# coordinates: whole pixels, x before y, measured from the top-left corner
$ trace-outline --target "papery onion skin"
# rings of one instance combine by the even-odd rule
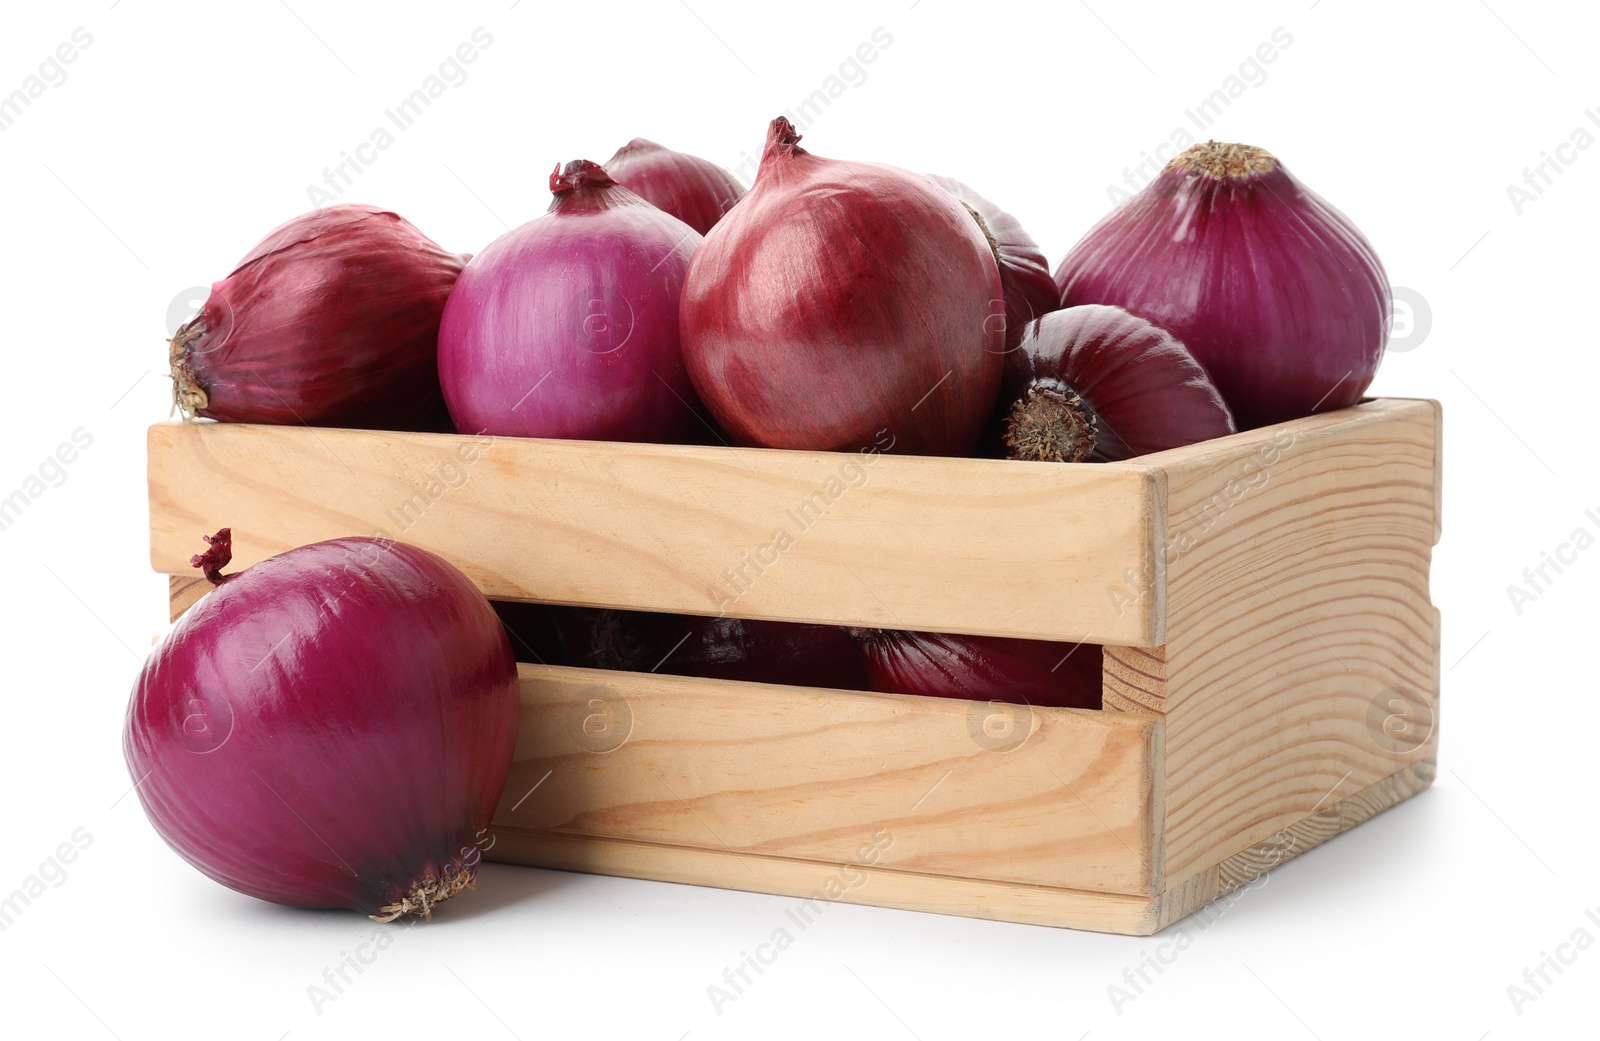
[[[303,214],[278,227],[251,251],[227,278],[214,284],[203,309],[168,344],[175,403],[186,415],[236,422],[391,429],[438,429],[445,410],[437,373],[437,334],[446,299],[468,258],[445,251],[396,214],[368,205],[341,204]]]
[[[869,688],[874,691],[986,701],[1024,703],[1036,706],[1099,709],[1102,701],[1102,647],[1091,644],[1066,644],[1039,640],[878,629],[851,629],[866,658]]]
[[[675,151],[643,138],[635,138],[622,147],[603,166],[615,180],[658,208],[683,221],[704,236],[743,195],[745,190],[733,175],[710,161]]]
[[[860,650],[843,628],[827,625],[613,610],[559,609],[571,665],[761,683],[853,690],[867,690],[866,669]]]
[[[1387,276],[1369,242],[1347,218],[1298,181],[1275,157],[1256,147],[1208,142],[1175,157],[1152,183],[1097,224],[1069,253],[1055,272],[1064,307],[1091,303],[1117,305],[1157,324],[1179,339],[1210,374],[1242,430],[1355,404],[1372,381],[1386,342],[1392,300]]]
[[[1017,348],[1008,353],[996,415],[997,436],[1008,458],[1042,461],[1099,462],[1122,460],[1232,434],[1236,428],[1229,409],[1205,371],[1182,345],[1162,329],[1117,307],[1081,305],[1050,313],[1025,327]],[[1055,404],[1043,405],[1040,395],[1052,393],[1078,399],[1077,410],[1088,420],[1088,437],[1076,439],[1077,452],[1060,450],[1075,440],[1056,426]]]
[[[1061,292],[1054,279],[1047,259],[1038,244],[1022,227],[1019,220],[963,183],[952,178],[930,175],[930,180],[962,202],[972,213],[990,242],[999,266],[1006,319],[1006,342],[1008,349],[1013,348],[1021,336],[1025,324],[1059,308]]]
[[[892,167],[825,159],[806,153],[788,119],[774,119],[752,190],[715,227],[695,256],[685,283],[681,316],[685,359],[695,387],[720,424],[741,444],[776,448],[853,451],[874,443],[887,431],[901,453],[963,456],[975,447],[997,391],[1004,346],[1004,309],[997,262],[976,223],[961,204],[927,179]]]
[[[683,364],[678,327],[679,296],[689,261],[702,239],[697,232],[615,182],[600,165],[580,159],[551,174],[552,202],[547,213],[502,236],[473,258],[461,276],[446,307],[440,331],[439,372],[451,415],[459,430],[508,436],[673,443],[703,439],[707,433]]]
[[[407,910],[431,914],[431,905],[472,883],[489,823],[512,764],[520,712],[515,663],[501,625],[479,590],[455,567],[421,548],[355,536],[298,547],[229,576],[187,612],[148,659],[132,692],[124,733],[124,752],[145,811],[164,839],[187,861],[222,884],[264,900],[305,908],[349,908],[385,920]],[[226,561],[226,541],[218,540],[199,562]]]

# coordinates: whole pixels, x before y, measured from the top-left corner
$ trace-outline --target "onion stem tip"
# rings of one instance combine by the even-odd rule
[[[207,550],[190,558],[190,566],[202,569],[205,578],[213,585],[221,585],[236,575],[222,575],[220,570],[231,562],[231,528],[222,528],[214,535],[201,537],[209,546]]]

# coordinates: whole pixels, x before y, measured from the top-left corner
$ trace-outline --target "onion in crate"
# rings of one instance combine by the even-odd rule
[[[996,255],[968,209],[928,178],[885,165],[824,159],[799,147],[800,134],[781,116],[771,122],[761,164],[751,190],[712,230],[695,256],[684,285],[681,316],[684,357],[696,390],[722,427],[740,444],[774,448],[852,451],[874,444],[886,431],[901,453],[962,456],[976,448],[997,389],[1005,346],[1005,307]]]
[[[993,430],[1007,458],[1059,462],[1100,462],[1122,460],[1234,433],[1233,416],[1207,374],[1180,342],[1158,327],[1115,306],[1082,305],[1055,311],[1023,327],[1016,349],[1008,353]]]
[[[438,333],[446,299],[468,258],[445,251],[396,214],[366,205],[341,204],[313,211],[286,222],[257,245],[226,279],[216,283],[199,313],[176,332],[168,347],[175,406],[185,415],[239,422],[390,429],[443,429],[444,411],[437,370]]]
[[[1385,347],[1391,314],[1391,291],[1384,269],[1368,240],[1347,217],[1293,176],[1274,155],[1258,147],[1210,141],[1196,145],[1171,160],[1155,180],[1092,228],[1061,262],[1055,277],[1063,292],[1062,305],[1103,304],[1119,306],[1162,327],[1183,343],[1212,378],[1242,430],[1356,404],[1373,378]]]
[[[468,263],[446,305],[440,333],[439,372],[450,414],[459,430],[510,436],[675,443],[704,439],[708,432],[686,372],[679,342],[679,300],[685,274],[702,237],[693,229],[617,183],[600,165],[579,159],[550,174],[553,201],[545,214],[500,237]]]
[[[672,150],[642,138],[635,138],[622,147],[604,164],[608,173],[626,188],[705,235],[744,194],[744,188],[730,173],[709,161]]]
[[[1103,648],[1090,644],[1066,644],[1041,640],[880,629],[853,629],[850,634],[859,642],[866,660],[869,688],[874,691],[986,701],[998,701],[1050,707],[1101,708]]]
[[[952,178],[930,175],[931,180],[961,202],[970,212],[988,241],[999,267],[1005,313],[1007,348],[1013,348],[1018,341],[1026,324],[1060,307],[1060,291],[1054,280],[1047,260],[1037,242],[1023,229],[1019,220],[965,184]]]

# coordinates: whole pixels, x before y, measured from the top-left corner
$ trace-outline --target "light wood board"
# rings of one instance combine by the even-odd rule
[[[1166,487],[1168,640],[1162,647],[1107,652],[1106,707],[1161,713],[1166,719],[1165,863],[1169,887],[1292,824],[1318,807],[1435,755],[1437,749],[1439,614],[1429,601],[1429,567],[1438,531],[1438,407],[1434,402],[1385,399],[1338,412],[1143,458]],[[1389,704],[1397,698],[1417,722],[1411,733],[1385,734],[1384,727],[1403,728]]]
[[[189,576],[169,575],[169,619],[174,622],[191,606],[198,601],[214,587],[196,571]]]
[[[495,819],[497,827],[722,850],[745,860],[768,856],[843,863],[871,846],[874,863],[899,870],[1135,894],[1154,892],[1160,854],[1153,841],[1160,722],[1156,717],[710,680],[524,664],[519,667],[524,705],[515,766]]]
[[[295,546],[345,535],[382,535],[428,548],[457,564],[492,598],[730,616],[1147,645],[1162,641],[1162,575],[1152,562],[1160,540],[1154,488],[1143,468],[1121,464],[1078,466],[1004,461],[544,440],[171,421],[149,429],[149,478],[153,567],[169,575],[184,575],[203,535],[230,525],[240,568]],[[1134,574],[1143,594],[1134,610],[1117,609],[1105,592]]]
[[[619,839],[594,838],[525,830],[496,822],[486,858],[498,862],[774,894],[795,899],[783,912],[784,921],[809,925],[825,915],[831,902],[862,904],[1012,922],[1132,935],[1149,935],[1180,922],[1214,900],[1419,791],[1432,779],[1431,764],[1420,764],[1328,806],[1271,843],[1243,851],[1213,869],[1193,876],[1177,889],[1151,897],[917,873],[874,864],[824,862]]]

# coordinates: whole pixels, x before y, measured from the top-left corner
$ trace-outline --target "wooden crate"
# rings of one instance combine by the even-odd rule
[[[231,524],[238,566],[326,537],[377,534],[419,544],[455,562],[492,598],[1106,643],[1103,711],[1042,708],[532,665],[521,667],[524,710],[516,765],[495,821],[491,860],[791,895],[805,918],[842,901],[1133,934],[1151,933],[1429,785],[1436,766],[1439,618],[1429,599],[1430,552],[1439,535],[1440,410],[1434,401],[1384,400],[1117,464],[1073,465],[165,422],[149,429],[152,564],[170,578],[174,617],[205,590],[187,564],[201,534]]]

